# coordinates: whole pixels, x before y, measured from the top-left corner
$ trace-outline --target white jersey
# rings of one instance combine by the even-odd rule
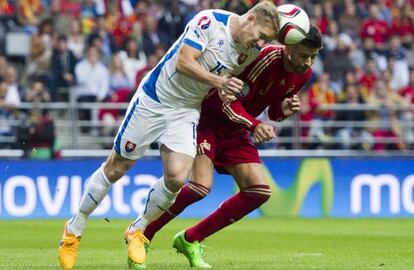
[[[196,60],[207,70],[218,75],[230,74],[239,75],[244,69],[248,65],[258,56],[260,49],[256,48],[246,49],[232,39],[229,26],[231,16],[236,14],[221,10],[206,10],[197,14],[187,25],[184,32],[176,42],[172,46],[156,67],[147,74],[139,86],[139,92],[143,91],[148,96],[154,100],[167,106],[178,108],[199,108],[203,99],[212,86],[198,81],[176,71],[176,65],[178,53],[181,47],[185,44],[203,52],[203,54]]]

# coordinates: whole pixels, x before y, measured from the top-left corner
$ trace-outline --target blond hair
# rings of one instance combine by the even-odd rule
[[[272,2],[274,1],[266,0],[262,0],[248,11],[248,15],[250,13],[255,15],[258,23],[271,25],[276,33],[278,33],[279,29],[279,17],[277,9],[277,6]]]

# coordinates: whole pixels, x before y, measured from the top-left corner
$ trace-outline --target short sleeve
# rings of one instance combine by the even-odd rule
[[[212,29],[214,26],[214,20],[213,15],[211,11],[203,11],[199,13],[188,23],[185,35],[183,41],[183,43],[188,45],[200,51],[204,51],[208,43],[210,42],[212,34]]]

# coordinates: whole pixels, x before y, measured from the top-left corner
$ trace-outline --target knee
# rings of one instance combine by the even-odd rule
[[[201,199],[208,195],[211,189],[211,183],[206,184],[204,183],[198,183],[190,180],[187,185],[187,187],[199,195]]]
[[[267,201],[268,201],[271,196],[271,190],[269,186],[267,185],[254,185],[256,186],[251,186],[247,188],[242,190],[242,191],[249,199],[252,203],[253,204],[257,205],[257,207],[263,204]]]
[[[164,180],[167,186],[167,187],[172,186],[177,187],[173,189],[178,189],[183,185],[189,174],[189,168],[184,167],[186,166],[181,166],[177,164],[174,164],[174,166],[170,166],[166,169],[164,171]]]
[[[135,161],[123,159],[113,159],[109,158],[105,163],[103,167],[104,172],[106,176],[110,182],[114,183],[120,179],[133,165]]]

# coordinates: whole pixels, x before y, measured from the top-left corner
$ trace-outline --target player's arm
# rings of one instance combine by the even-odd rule
[[[223,90],[227,95],[227,96],[231,97],[240,92],[243,86],[243,81],[235,77],[221,77],[208,71],[200,65],[200,64],[197,60],[203,53],[203,52],[189,45],[184,44],[179,53],[176,66],[176,71],[192,78],[199,81],[210,85],[216,88]]]
[[[229,120],[233,122],[233,123],[241,128],[246,128],[253,132],[253,135],[257,143],[261,143],[269,140],[276,137],[274,130],[272,126],[266,124],[250,115],[245,109],[240,101],[241,100],[236,100],[228,104],[223,102],[223,111]]]
[[[281,101],[276,102],[276,103],[269,106],[268,113],[269,119],[271,120],[280,122],[284,120],[294,114],[300,111],[300,102],[299,98],[297,94],[288,97],[286,97]]]

